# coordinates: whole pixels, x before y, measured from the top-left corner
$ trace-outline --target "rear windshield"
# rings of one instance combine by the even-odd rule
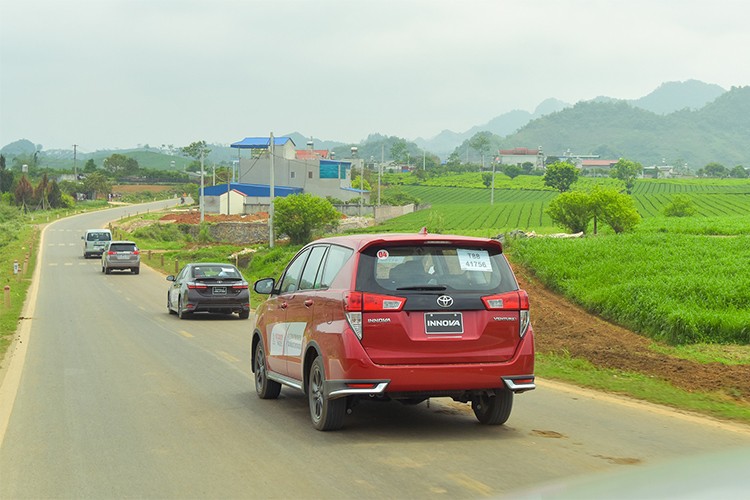
[[[112,243],[109,247],[109,251],[120,252],[133,252],[136,250],[136,246],[134,244],[130,244]]]
[[[241,278],[241,275],[235,267],[230,265],[204,265],[193,267],[192,273],[194,278]]]
[[[358,290],[378,292],[393,292],[413,290],[442,290],[458,292],[501,293],[518,289],[517,283],[504,256],[497,248],[445,245],[437,246],[399,246],[373,247],[365,251],[360,258],[357,286]]]
[[[111,234],[107,232],[91,232],[87,234],[87,241],[110,241],[111,239]]]

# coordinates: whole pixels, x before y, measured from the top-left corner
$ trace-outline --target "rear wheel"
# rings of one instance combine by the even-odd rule
[[[181,319],[185,319],[189,318],[191,313],[183,309],[182,301],[181,297],[178,301],[177,312],[178,317]]]
[[[318,430],[323,431],[336,430],[341,428],[343,424],[343,420],[346,413],[346,398],[332,399],[328,399],[325,394],[325,375],[322,357],[318,356],[312,364],[309,372],[307,393],[309,402],[311,418],[314,427]]]
[[[472,400],[472,408],[479,422],[486,425],[500,425],[505,423],[509,417],[512,409],[513,397],[513,393],[507,389],[501,389],[496,391],[494,395],[485,393],[477,397]]]
[[[239,312],[239,319],[248,319],[250,314],[249,310],[246,311],[244,310]]]
[[[254,361],[254,366],[255,384],[256,392],[261,399],[275,399],[279,396],[281,388],[281,384],[275,381],[268,379],[267,373],[266,360],[264,350],[263,341],[261,340],[257,346]]]
[[[105,274],[111,274],[111,269],[107,267],[105,267],[104,270]]]
[[[138,273],[139,275],[139,267],[136,267],[131,269],[132,273],[137,275]]]

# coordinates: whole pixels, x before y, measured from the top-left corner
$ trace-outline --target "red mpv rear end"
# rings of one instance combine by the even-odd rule
[[[457,236],[420,234],[412,235],[358,235],[328,238],[309,244],[296,255],[277,282],[272,277],[256,282],[255,291],[271,295],[258,309],[253,341],[253,366],[257,393],[264,399],[277,398],[282,384],[307,393],[313,424],[319,431],[340,428],[346,413],[362,397],[385,400],[395,399],[412,405],[433,397],[448,397],[471,404],[478,421],[487,424],[503,424],[511,413],[513,394],[534,389],[534,348],[527,293],[520,289],[497,240]]]

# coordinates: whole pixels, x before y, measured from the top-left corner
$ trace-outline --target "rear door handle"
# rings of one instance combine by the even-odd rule
[[[304,305],[309,308],[310,307],[313,305],[313,301],[312,299],[308,299],[304,301]]]

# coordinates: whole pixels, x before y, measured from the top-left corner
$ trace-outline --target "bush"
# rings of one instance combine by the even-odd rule
[[[620,233],[633,230],[640,221],[641,218],[636,209],[632,198],[613,189],[596,187],[590,195],[591,203],[595,216],[602,220],[613,229],[615,233]]]
[[[304,193],[274,199],[274,227],[278,235],[283,233],[289,236],[292,245],[303,244],[311,241],[313,232],[329,225],[337,226],[341,216],[326,199]]]
[[[590,196],[586,193],[578,191],[567,192],[562,193],[550,202],[546,212],[555,223],[567,229],[573,233],[586,232],[589,224],[594,214],[592,209]]]
[[[687,217],[695,215],[696,211],[692,199],[687,195],[683,194],[679,194],[674,196],[669,204],[664,207],[663,212],[667,217]]]

